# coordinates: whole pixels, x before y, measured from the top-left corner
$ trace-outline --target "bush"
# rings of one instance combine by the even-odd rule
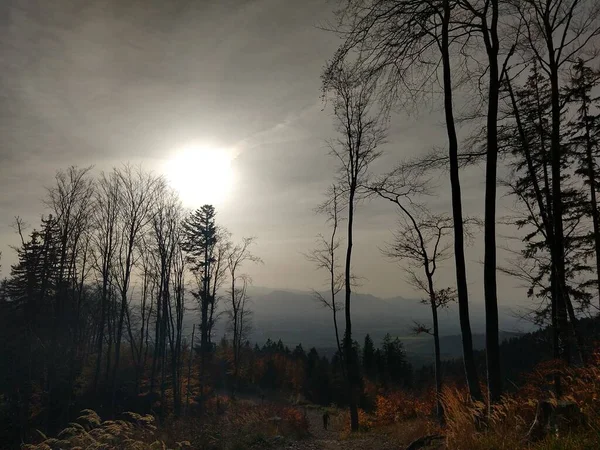
[[[403,391],[394,391],[381,395],[377,395],[375,403],[375,418],[377,423],[383,425],[400,422],[417,418],[429,418],[434,410],[435,398],[432,393],[420,398]]]
[[[584,367],[566,367],[561,361],[550,361],[541,364],[527,376],[525,384],[516,393],[505,395],[499,403],[493,407],[488,419],[477,422],[474,418],[485,418],[485,405],[481,403],[473,403],[464,389],[445,389],[443,393],[443,402],[445,411],[447,444],[449,448],[460,450],[518,449],[555,450],[568,449],[583,450],[600,448],[600,352],[596,351],[592,354],[588,365]],[[549,389],[556,374],[561,377],[564,392],[561,401],[574,404],[581,412],[582,420],[556,428],[536,443],[529,441],[528,433],[535,418],[536,410],[539,400],[545,400],[555,406],[560,402]]]
[[[97,449],[114,450],[167,449],[162,441],[155,440],[153,436],[156,429],[153,416],[144,415],[133,413],[123,413],[124,420],[112,420],[102,421],[95,411],[88,409],[82,411],[76,422],[71,423],[54,438],[48,438],[40,432],[41,443],[24,445],[23,448],[29,450]],[[189,442],[179,442],[175,448],[180,449],[189,447]]]

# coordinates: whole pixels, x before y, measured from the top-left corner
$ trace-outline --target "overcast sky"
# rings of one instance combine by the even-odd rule
[[[321,0],[168,0],[2,0],[0,7],[0,92],[0,248],[3,253],[3,274],[15,257],[8,245],[17,243],[11,223],[17,214],[36,226],[43,211],[41,200],[56,171],[71,165],[95,165],[97,171],[130,161],[161,172],[176,152],[190,142],[209,142],[219,148],[235,149],[234,180],[227,198],[218,208],[218,220],[237,236],[257,236],[256,250],[266,264],[249,270],[257,286],[304,289],[320,286],[325,276],[316,272],[301,254],[312,246],[317,233],[326,231],[322,218],[312,213],[332,179],[335,163],[328,155],[324,141],[332,135],[332,120],[320,97],[320,71],[338,44],[335,37],[317,27],[330,19],[334,3]],[[396,218],[396,211],[385,203],[376,202],[360,206],[356,225],[355,272],[365,278],[360,291],[384,297],[417,295],[403,280],[399,266],[384,259],[379,250],[390,237]],[[375,170],[391,167],[395,161],[445,144],[445,133],[439,107],[424,104],[417,115],[399,114],[393,118],[385,156]],[[462,173],[465,212],[472,215],[483,213],[483,169],[475,166]],[[471,299],[478,302],[483,296],[482,271],[482,235],[467,252]],[[499,277],[499,299],[504,306],[524,302],[524,291],[512,280]],[[439,196],[430,200],[437,211],[450,211],[448,179],[439,179]],[[452,264],[442,269],[440,284],[452,285],[454,274]],[[512,199],[500,198],[501,205],[511,205]]]

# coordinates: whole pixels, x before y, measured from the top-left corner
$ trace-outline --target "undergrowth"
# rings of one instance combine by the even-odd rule
[[[62,449],[101,450],[181,450],[189,448],[202,448],[206,450],[236,450],[256,448],[269,448],[276,437],[280,439],[301,439],[308,435],[308,423],[303,414],[296,408],[271,404],[258,405],[242,401],[233,402],[226,398],[221,398],[219,402],[213,401],[206,402],[206,413],[202,418],[194,417],[176,419],[172,418],[165,420],[158,427],[153,416],[125,412],[119,420],[102,420],[94,410],[84,410],[75,422],[71,423],[54,438],[50,438],[39,432],[39,442],[22,446],[23,450],[57,450]]]

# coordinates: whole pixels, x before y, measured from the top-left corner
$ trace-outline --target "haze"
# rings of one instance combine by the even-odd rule
[[[16,257],[9,246],[18,242],[11,224],[17,214],[33,225],[38,223],[44,187],[51,184],[56,170],[72,165],[94,165],[97,171],[130,161],[166,175],[169,163],[190,143],[230,152],[231,179],[223,196],[200,192],[217,207],[218,220],[238,236],[257,236],[256,250],[266,264],[248,269],[256,286],[289,289],[321,288],[323,279],[301,254],[313,245],[316,234],[325,231],[324,220],[313,212],[331,181],[335,164],[327,154],[325,140],[333,135],[331,115],[320,96],[320,70],[338,43],[334,35],[320,29],[330,17],[333,4],[316,0],[293,2],[282,0],[233,1],[91,1],[57,0],[50,2],[4,1],[0,7],[0,59],[2,78],[2,105],[0,109],[0,245],[5,276]],[[398,265],[386,260],[379,250],[389,238],[397,217],[393,208],[381,202],[362,203],[357,220],[354,271],[364,279],[358,291],[384,297],[419,295],[403,281]],[[373,170],[380,172],[401,159],[446,143],[440,112],[425,104],[416,115],[398,114],[392,118],[389,142],[384,148],[385,156]],[[483,211],[483,172],[476,167],[461,172],[465,213],[475,216]],[[483,295],[482,271],[483,245],[479,235],[467,251],[470,291],[473,302],[481,302]],[[524,290],[510,279],[499,274],[499,305],[512,306],[526,302]],[[448,180],[439,179],[439,200],[432,202],[439,211],[450,210]],[[440,284],[454,284],[453,266],[449,265],[441,273]],[[500,228],[499,247],[509,243],[502,235],[516,235],[516,230]],[[506,213],[513,200],[501,198],[498,218]],[[191,208],[195,197],[184,191],[183,197]]]

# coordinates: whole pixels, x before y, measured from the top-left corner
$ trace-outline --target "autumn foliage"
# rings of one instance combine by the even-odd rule
[[[538,365],[535,370],[525,376],[525,382],[519,389],[512,393],[504,395],[501,401],[493,407],[489,416],[484,420],[486,408],[484,404],[472,402],[464,390],[446,388],[443,393],[446,423],[445,434],[449,448],[470,450],[498,448],[515,449],[521,448],[544,449],[586,449],[599,448],[600,442],[600,351],[596,350],[592,355],[591,360],[586,367],[566,367],[562,362],[550,361]],[[555,407],[560,404],[575,404],[583,419],[561,425],[553,424],[544,437],[538,440],[531,439],[528,435],[536,416],[539,401],[546,401]],[[559,400],[551,389],[552,383],[557,375],[560,377],[564,392]],[[476,416],[483,420],[472,420]]]

